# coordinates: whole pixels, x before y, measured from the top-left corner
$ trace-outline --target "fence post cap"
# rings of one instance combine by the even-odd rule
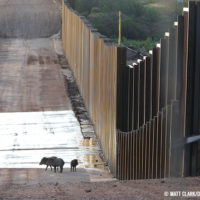
[[[189,12],[189,8],[188,7],[184,7],[183,10],[183,12]]]
[[[169,37],[170,35],[170,33],[169,32],[165,32],[165,37]]]
[[[158,42],[156,45],[157,48],[160,48],[161,46],[160,42],[159,44]]]
[[[133,66],[132,65],[128,65],[129,68],[133,68]]]
[[[178,26],[178,22],[176,20],[174,23],[174,26]]]

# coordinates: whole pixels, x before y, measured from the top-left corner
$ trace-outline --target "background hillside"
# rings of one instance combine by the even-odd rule
[[[180,14],[184,5],[187,6],[189,0],[76,0],[76,4],[75,7],[79,12],[87,17],[98,31],[107,36],[113,39],[117,42],[118,34],[118,11],[120,10],[122,13],[122,33],[123,43],[131,48],[143,51],[147,51],[152,48],[162,35],[167,31],[170,26],[176,19],[178,14]]]

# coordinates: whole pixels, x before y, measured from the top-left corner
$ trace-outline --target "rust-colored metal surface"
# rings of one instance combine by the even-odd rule
[[[26,112],[30,111],[63,110],[71,109],[70,101],[67,96],[64,80],[58,60],[57,54],[62,53],[61,44],[60,40],[44,39],[27,40],[19,39],[0,39],[0,108],[0,112]]]
[[[198,11],[200,4],[193,2],[196,10],[195,19],[189,23],[189,9],[184,9],[183,15],[178,17],[178,22],[175,22],[169,33],[167,31],[164,37],[161,41],[150,53],[149,57],[145,57],[135,63],[126,66],[126,56],[122,47],[118,47],[109,43],[105,37],[98,33],[91,26],[85,18],[81,16],[71,8],[67,1],[63,1],[63,14],[62,35],[63,45],[68,59],[74,73],[92,120],[95,126],[96,132],[101,142],[105,155],[108,160],[113,172],[116,172],[118,178],[123,179],[135,179],[158,178],[173,176],[185,176],[185,165],[191,165],[185,155],[189,152],[187,148],[191,149],[191,147],[185,146],[185,139],[187,100],[187,78],[191,75],[187,75],[188,67],[188,46],[195,45],[191,48],[197,51],[196,56],[198,53],[198,44],[192,44],[188,38],[188,29],[196,30],[195,25],[198,29],[199,16]],[[196,116],[195,124],[198,124],[199,109],[197,108],[194,117]],[[190,128],[189,132],[194,135],[194,131]],[[196,88],[199,88],[198,81],[196,81]],[[193,104],[190,100],[190,109]],[[198,91],[195,96],[199,98]],[[193,159],[198,160],[197,156]],[[199,76],[197,72],[196,79]],[[192,26],[189,24],[196,24]],[[196,103],[198,107],[199,102]]]
[[[192,2],[189,9],[184,9],[183,15],[178,17],[178,23],[175,22],[169,33],[166,33],[160,44],[150,52],[150,56],[130,65],[126,67],[121,66],[121,83],[124,87],[120,88],[121,98],[118,102],[122,102],[121,109],[117,116],[118,120],[122,122],[118,127],[117,136],[117,177],[120,179],[144,179],[153,178],[178,177],[194,174],[198,174],[198,166],[199,155],[197,148],[198,139],[194,143],[196,150],[195,150],[185,142],[186,118],[189,122],[191,127],[191,119],[197,122],[199,118],[194,116],[194,110],[191,110],[193,96],[186,98],[187,92],[192,95],[195,95],[190,89],[194,86],[198,87],[200,86],[191,79],[194,77],[195,66],[191,66],[194,56],[191,52],[198,48],[198,44],[194,44],[193,40],[189,39],[188,30],[190,27],[190,34],[194,36],[195,26],[198,27],[198,22],[195,21],[195,14],[189,18],[189,13],[194,11],[196,6],[198,14],[198,5],[200,9],[200,5]],[[189,135],[198,134],[198,131],[194,132],[193,128],[186,128]],[[187,82],[189,79],[189,84],[187,89]],[[196,98],[199,98],[199,94],[196,94]],[[188,112],[186,117],[186,110],[188,107]],[[192,58],[188,58],[188,52],[191,57]],[[196,111],[198,112],[198,101]],[[190,46],[190,52],[187,51]],[[133,77],[131,81],[129,77]],[[186,172],[186,168],[190,173]],[[188,59],[190,64],[188,66]]]
[[[117,73],[118,57],[117,53],[118,47],[110,42],[89,25],[87,21],[83,16],[79,16],[78,13],[73,10],[68,3],[63,1],[63,8],[62,17],[63,21],[62,26],[62,36],[63,46],[69,63],[72,68],[82,96],[83,96],[85,103],[90,115],[91,119],[95,126],[95,130],[99,138],[105,154],[105,156],[109,163],[112,172],[115,173],[116,163],[116,124],[117,80]]]

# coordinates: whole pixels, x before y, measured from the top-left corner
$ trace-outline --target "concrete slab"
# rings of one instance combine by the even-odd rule
[[[101,174],[108,174],[102,180],[109,180],[110,175],[106,171],[104,164],[100,156],[101,150],[94,138],[84,139],[78,122],[72,110],[71,104],[67,94],[67,90],[64,79],[63,71],[61,68],[59,59],[63,54],[62,44],[60,40],[52,39],[34,39],[30,40],[20,39],[0,39],[0,134],[0,174],[4,174],[1,179],[0,184],[5,184],[10,182],[17,183],[19,182],[24,183],[31,181],[31,183],[43,181],[47,183],[51,180],[66,183],[65,177],[71,177],[68,182],[73,182],[73,180],[93,180],[97,181]],[[53,156],[61,157],[65,162],[62,179],[49,170],[45,173],[45,166],[40,166],[39,163],[42,157],[48,157]],[[75,158],[79,160],[78,170],[80,174],[75,178],[70,174],[68,174],[71,160]],[[93,176],[91,169],[96,170]],[[44,168],[38,170],[35,168]]]
[[[54,156],[61,157],[65,162],[64,168],[70,168],[70,162],[75,158],[79,160],[78,168],[95,168],[104,170],[104,165],[102,161],[99,157],[100,149],[93,138],[86,140],[83,139],[78,121],[75,117],[73,111],[68,110],[64,111],[56,111],[34,112],[1,113],[0,114],[0,168],[45,168],[45,166],[38,165],[42,157],[49,157]]]
[[[1,92],[0,101],[0,112],[20,112],[52,110],[64,110],[71,109],[71,105],[66,93],[66,88],[63,76],[60,67],[57,55],[62,53],[62,46],[60,40],[48,39],[22,40],[24,39],[0,39],[0,94]]]

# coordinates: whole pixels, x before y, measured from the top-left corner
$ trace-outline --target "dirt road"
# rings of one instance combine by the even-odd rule
[[[4,37],[31,38],[35,38],[48,37],[59,32],[61,24],[61,19],[60,12],[57,8],[57,5],[51,0],[0,0],[0,37]]]
[[[159,180],[150,180],[128,181],[119,181],[111,179],[109,175],[103,174],[99,171],[78,169],[78,172],[71,172],[66,168],[63,174],[55,174],[50,171],[45,172],[40,169],[12,169],[10,170],[6,170],[0,171],[1,180],[0,187],[0,199],[3,200],[9,199],[16,200],[24,200],[28,199],[35,200],[47,200],[51,199],[56,200],[135,200],[133,199],[144,200],[179,199],[200,199],[200,178],[183,178]],[[186,198],[185,194],[190,195]],[[10,176],[10,180],[6,178]],[[196,197],[193,197],[195,193]]]
[[[66,93],[66,90],[63,76],[61,71],[57,54],[62,53],[60,40],[46,39],[34,39],[30,40],[20,39],[0,39],[0,91],[1,95],[0,102],[0,112],[28,112],[33,111],[56,110],[66,110],[71,109],[71,105]]]

